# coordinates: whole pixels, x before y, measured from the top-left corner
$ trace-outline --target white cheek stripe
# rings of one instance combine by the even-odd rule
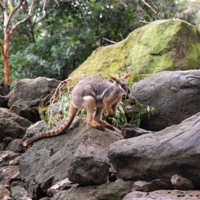
[[[122,85],[118,85],[121,90],[125,93],[127,92],[120,86]]]

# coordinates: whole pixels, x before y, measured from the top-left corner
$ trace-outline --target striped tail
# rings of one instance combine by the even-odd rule
[[[73,106],[72,102],[70,103],[69,114],[66,120],[63,125],[59,128],[58,129],[46,132],[42,132],[30,138],[23,142],[23,146],[27,146],[32,143],[42,138],[55,136],[59,135],[64,132],[64,131],[68,129],[77,113],[78,109]]]

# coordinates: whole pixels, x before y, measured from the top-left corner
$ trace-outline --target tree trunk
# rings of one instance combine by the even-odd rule
[[[9,33],[5,33],[4,44],[3,60],[4,69],[5,83],[9,85],[11,85],[11,77],[10,72],[9,57],[9,51],[10,39],[10,35]]]

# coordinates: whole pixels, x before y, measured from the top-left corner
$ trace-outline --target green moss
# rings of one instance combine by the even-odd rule
[[[132,72],[129,81],[130,85],[134,82],[161,71],[170,70],[178,70],[199,69],[200,59],[199,60],[200,52],[200,34],[197,28],[181,20],[158,20],[134,31],[124,40],[115,44],[104,47],[101,47],[95,50],[90,57],[73,72],[70,76],[73,80],[72,86],[79,80],[83,78],[83,73],[85,76],[96,75],[100,75],[106,78],[108,73],[113,75],[118,74],[122,75],[130,71]]]

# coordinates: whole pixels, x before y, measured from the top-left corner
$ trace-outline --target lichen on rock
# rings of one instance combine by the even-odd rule
[[[129,81],[132,83],[142,79],[158,72],[169,70],[179,70],[198,69],[200,62],[200,33],[196,27],[188,23],[178,19],[174,19],[172,20],[159,20],[137,29],[130,33],[128,37],[120,42],[105,47],[101,47],[95,50],[88,58],[85,62],[80,65],[78,69],[73,72],[69,77],[73,79],[72,86],[74,84],[85,76],[96,75],[100,75],[107,78],[107,73],[113,74],[124,73],[128,71],[132,71]]]

